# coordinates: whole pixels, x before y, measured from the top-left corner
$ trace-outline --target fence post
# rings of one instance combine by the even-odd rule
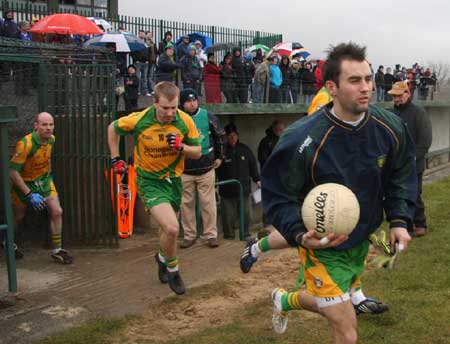
[[[17,292],[17,281],[15,259],[14,237],[13,222],[13,217],[10,192],[9,194],[10,186],[8,167],[8,132],[6,124],[17,121],[17,108],[13,107],[4,107],[0,109],[0,154],[2,169],[2,179],[3,199],[6,224],[0,224],[0,231],[5,230],[6,232],[6,255],[8,279],[8,291],[12,293]]]

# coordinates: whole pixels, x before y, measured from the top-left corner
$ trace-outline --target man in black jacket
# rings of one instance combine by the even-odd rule
[[[182,68],[181,64],[175,61],[174,48],[173,44],[170,41],[165,48],[165,52],[159,56],[158,63],[157,61],[156,83],[163,81],[176,82],[176,75],[175,70]]]
[[[197,192],[199,198],[203,228],[201,239],[205,241],[209,247],[213,248],[218,247],[217,213],[215,191],[215,170],[221,165],[224,158],[224,149],[226,142],[225,132],[216,116],[204,109],[199,107],[198,102],[198,94],[192,89],[186,88],[180,94],[180,108],[191,116],[194,121],[202,139],[202,154],[200,160],[186,159],[184,171],[182,175],[183,188],[181,217],[184,234],[184,239],[179,248],[187,248],[192,246],[196,240],[196,209],[195,205]]]
[[[218,177],[220,181],[235,179],[239,180],[242,186],[244,195],[244,236],[248,237],[250,235],[249,231],[250,213],[250,201],[249,197],[251,190],[251,179],[255,182],[258,187],[261,187],[260,177],[257,166],[255,157],[249,147],[239,141],[239,135],[235,124],[230,124],[225,127],[228,142],[225,149],[225,158],[222,164],[218,170]],[[225,239],[233,240],[235,238],[234,225],[234,220],[239,217],[239,185],[233,183],[219,186],[219,191],[222,201],[222,226]]]
[[[403,119],[406,123],[415,145],[416,151],[416,167],[418,182],[418,195],[414,219],[414,227],[409,229],[412,235],[418,237],[426,235],[427,228],[424,204],[421,197],[422,189],[422,178],[426,163],[425,158],[428,151],[431,145],[432,139],[432,129],[431,122],[424,109],[416,105],[412,101],[410,92],[406,82],[396,82],[389,93],[393,98],[394,104],[393,112]]]
[[[258,160],[260,164],[260,169],[262,170],[264,164],[272,152],[279,138],[285,127],[284,123],[278,119],[273,121],[270,127],[266,129],[266,135],[260,142],[258,146]]]

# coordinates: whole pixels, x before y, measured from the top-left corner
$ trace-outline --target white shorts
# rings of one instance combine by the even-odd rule
[[[322,308],[335,305],[346,301],[350,300],[350,296],[348,292],[347,292],[342,295],[334,297],[315,297],[316,301],[317,304],[319,308]]]

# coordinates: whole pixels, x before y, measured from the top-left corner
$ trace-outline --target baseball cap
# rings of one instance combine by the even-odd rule
[[[399,82],[394,83],[391,90],[387,92],[389,93],[387,94],[394,95],[401,95],[405,92],[409,92],[409,89],[407,83],[403,81],[399,81]]]

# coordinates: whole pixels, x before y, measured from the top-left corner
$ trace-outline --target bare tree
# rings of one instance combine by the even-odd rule
[[[428,67],[432,71],[430,72],[435,73],[438,84],[442,87],[450,86],[450,63],[442,61],[437,61],[439,62],[428,62]]]

